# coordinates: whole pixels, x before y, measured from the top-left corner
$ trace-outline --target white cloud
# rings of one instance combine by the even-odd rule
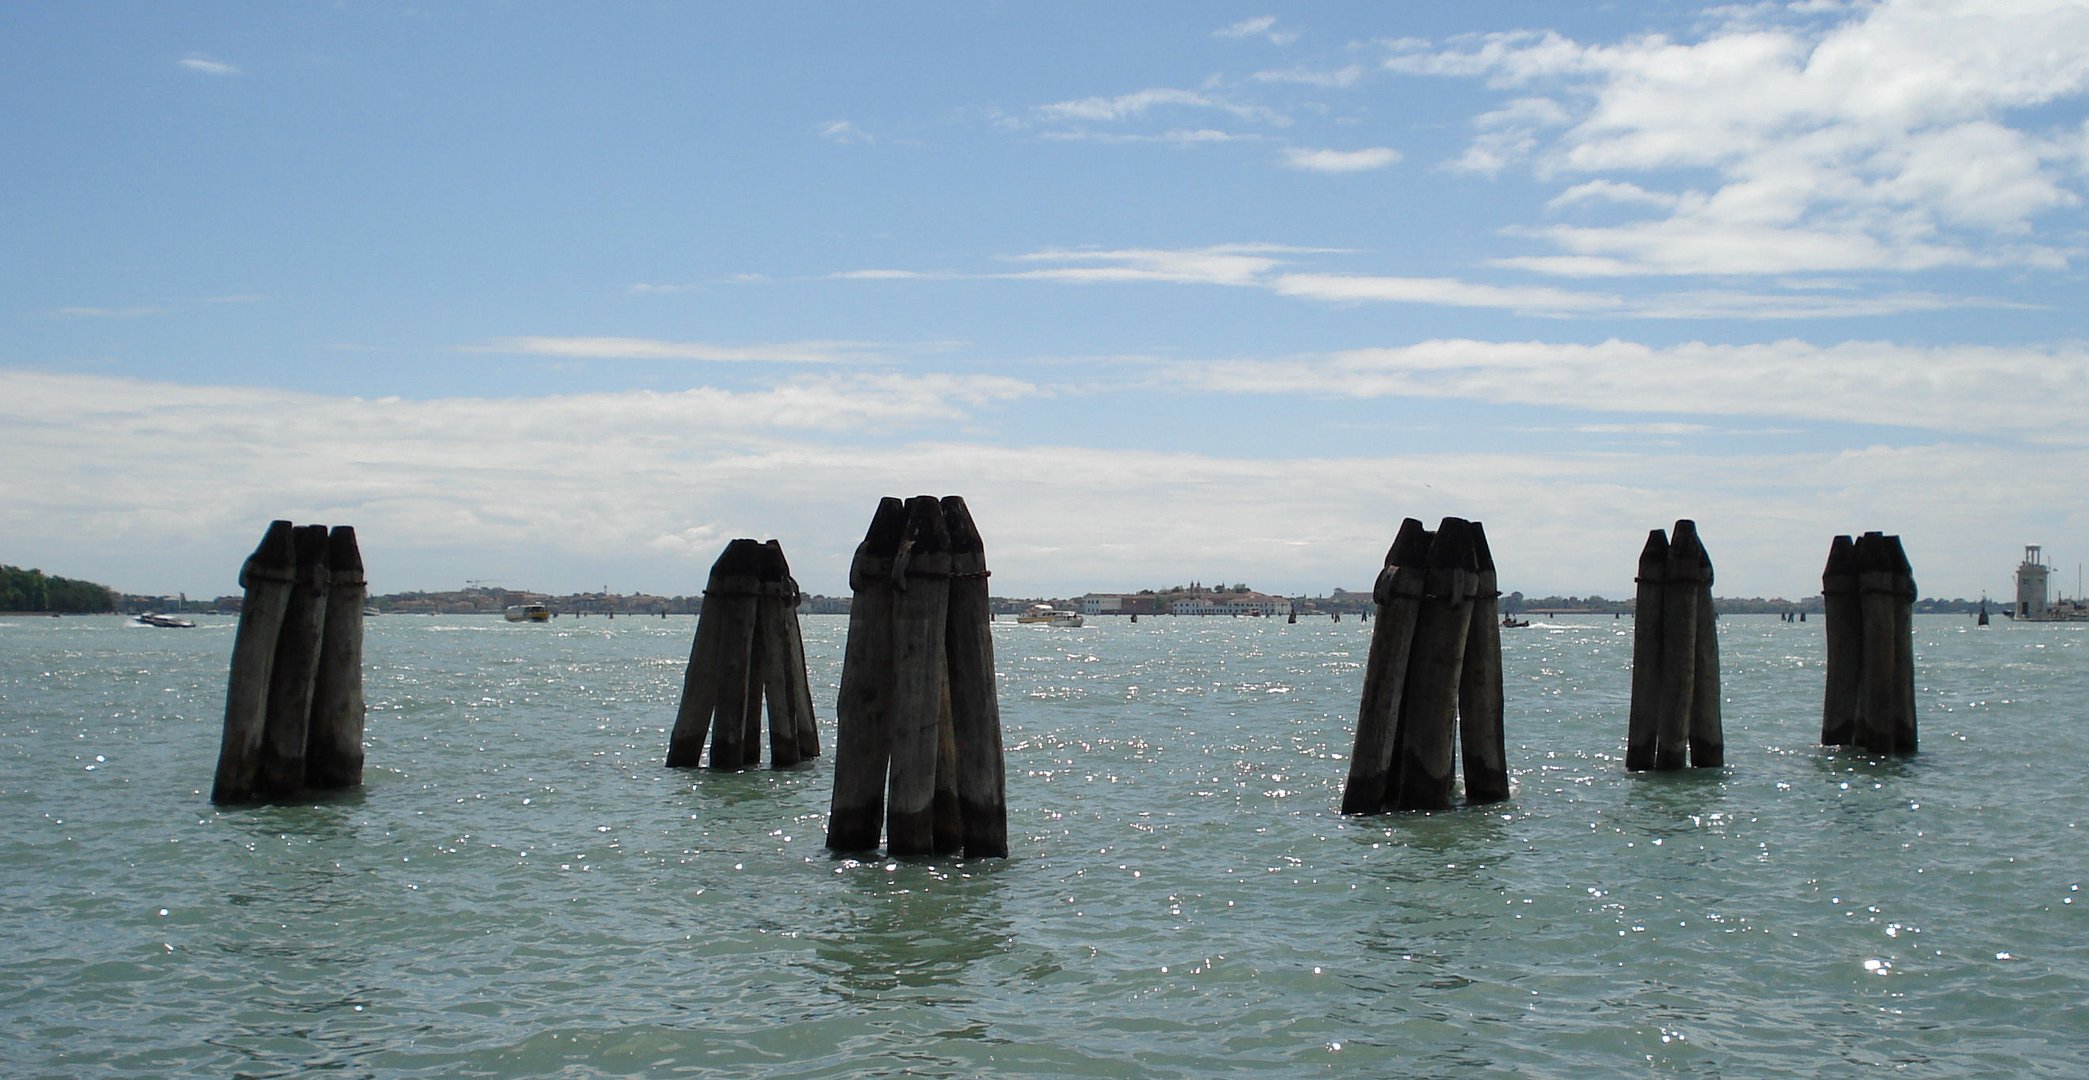
[[[465,351],[592,359],[678,360],[721,362],[832,364],[857,362],[865,357],[872,344],[867,342],[822,340],[740,345],[603,336],[581,337],[516,336],[493,339],[485,343],[463,347]]]
[[[833,120],[820,125],[816,129],[816,133],[820,138],[846,145],[868,144],[874,141],[873,136],[848,120]]]
[[[1289,148],[1285,151],[1285,162],[1288,167],[1309,171],[1343,173],[1374,170],[1387,167],[1399,161],[1401,156],[1397,150],[1383,146],[1353,150]]]
[[[2039,132],[2023,110],[2080,102],[2089,91],[2089,6],[2056,0],[1997,5],[1924,0],[1887,0],[1845,8],[1748,9],[1695,42],[1648,35],[1611,44],[1583,44],[1554,33],[1494,33],[1424,50],[1408,43],[1390,51],[1384,66],[1406,74],[1479,78],[1520,98],[1477,119],[1475,139],[1449,167],[1488,175],[1527,164],[1540,179],[1583,176],[1554,207],[1634,189],[1653,217],[1628,224],[1534,232],[1562,250],[1559,262],[1536,256],[1514,264],[1529,270],[1581,274],[1757,274],[2065,265],[2072,252],[2037,236],[2040,217],[2082,203],[2079,153],[2073,132]],[[1674,187],[1678,174],[1700,183],[1708,173],[1713,183],[1701,189]]]
[[[1304,68],[1259,71],[1250,76],[1254,81],[1264,83],[1307,85],[1331,89],[1347,88],[1357,85],[1362,79],[1365,70],[1358,64],[1351,64],[1330,69]]]
[[[848,558],[881,494],[963,493],[985,533],[997,591],[1050,594],[1167,584],[1191,574],[1291,591],[1367,586],[1401,517],[1455,514],[1485,520],[1508,587],[1540,592],[1629,590],[1632,560],[1648,527],[1694,516],[1717,560],[1724,592],[1795,596],[1812,592],[1831,535],[1879,527],[1904,534],[1927,590],[1977,596],[1987,573],[2002,579],[2024,534],[2061,523],[2050,508],[2079,504],[2071,485],[2089,464],[2081,445],[2014,447],[1995,441],[1776,453],[1637,455],[1585,451],[1437,452],[1412,439],[1367,457],[1250,458],[1222,453],[1116,451],[1056,445],[992,445],[950,437],[948,424],[971,408],[1026,399],[1033,386],[984,378],[805,380],[767,391],[408,401],[0,371],[0,459],[46,463],[15,477],[0,515],[14,557],[49,567],[62,550],[67,572],[132,590],[229,591],[244,553],[272,517],[357,525],[375,589],[441,587],[530,565],[526,586],[694,591],[725,537],[779,537],[808,588],[843,592]],[[1375,378],[1400,369],[1418,378],[1569,382],[1547,368],[1614,380],[1616,365],[1683,366],[1641,378],[1687,389],[1706,366],[1754,359],[1606,344],[1578,362],[1562,345],[1440,342],[1413,347],[1405,357],[1343,355],[1329,360]],[[1767,347],[1785,363],[1834,367],[1853,381],[1937,357],[1859,343],[1848,348]],[[2079,373],[2080,358],[2032,351],[2005,362],[1986,392],[2058,362]],[[1306,387],[1344,393],[1343,382],[1308,364]],[[1973,371],[1995,357],[1966,356],[1944,365]],[[1096,514],[1096,506],[1139,506],[1139,514]]]
[[[1158,87],[1112,97],[1091,97],[1036,106],[1031,113],[1042,121],[1057,123],[1072,122],[1119,122],[1138,119],[1155,110],[1176,109],[1216,110],[1242,120],[1280,127],[1289,124],[1289,119],[1276,111],[1260,105],[1236,103],[1203,91]]]
[[[1258,38],[1280,46],[1294,43],[1299,36],[1297,32],[1278,29],[1276,16],[1260,16],[1242,20],[1214,32],[1215,37],[1239,40],[1243,39]]]
[[[120,308],[77,305],[59,308],[53,314],[66,318],[111,319],[125,319],[145,317],[164,313],[166,309],[156,305],[142,305]]]
[[[178,62],[181,67],[190,71],[213,76],[227,76],[240,74],[240,69],[229,64],[210,59],[199,54],[191,54]]]
[[[1498,308],[1533,314],[1554,314],[1620,309],[1624,303],[1616,296],[1544,287],[1502,287],[1445,278],[1401,277],[1300,273],[1276,276],[1271,285],[1276,294],[1334,302],[1386,302],[1419,303],[1442,306]]]
[[[1795,340],[1741,346],[1693,342],[1664,348],[1613,339],[1599,344],[1443,340],[1270,361],[1246,360],[1184,364],[1173,373],[1182,384],[1231,393],[1306,394],[1361,398],[1398,397],[1447,398],[1612,412],[1705,416],[1749,416],[1889,426],[2089,448],[2089,437],[2075,421],[2089,409],[2089,350],[2079,346],[1904,346],[1885,342],[1852,341],[1826,346]]]

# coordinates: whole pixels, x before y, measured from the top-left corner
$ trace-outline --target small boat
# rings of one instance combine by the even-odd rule
[[[1510,616],[1504,616],[1500,625],[1504,628],[1524,628],[1530,625],[1529,620],[1518,620]]]
[[[164,628],[193,628],[197,625],[193,622],[173,616],[149,612],[140,614],[134,618],[136,622],[145,625]]]
[[[1053,608],[1048,604],[1039,603],[1018,614],[1016,621],[1021,624],[1036,624],[1078,627],[1084,625],[1084,618],[1080,613],[1066,609]]]
[[[510,622],[548,622],[553,615],[548,607],[540,602],[506,607],[503,618]]]

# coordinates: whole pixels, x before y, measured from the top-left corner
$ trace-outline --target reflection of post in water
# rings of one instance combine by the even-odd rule
[[[1404,520],[1373,590],[1377,612],[1342,810],[1343,814],[1372,814],[1392,809],[1436,809],[1450,806],[1458,737],[1463,738],[1467,802],[1497,801],[1509,795],[1502,725],[1502,691],[1495,566],[1481,526],[1463,519],[1445,517],[1433,533],[1412,518]]]
[[[824,984],[846,1001],[870,1000],[897,989],[949,987],[960,983],[967,969],[1004,951],[1015,936],[1013,924],[999,913],[998,884],[991,873],[948,874],[914,863],[889,872],[882,864],[848,868],[844,876],[864,894],[832,909],[838,921],[826,932],[812,935]]]
[[[994,672],[984,546],[962,498],[883,499],[851,565],[852,608],[837,714],[834,792],[826,841],[831,851],[852,852],[876,849],[881,821],[888,853],[908,856],[962,851],[969,858],[1006,858],[1005,772]]]

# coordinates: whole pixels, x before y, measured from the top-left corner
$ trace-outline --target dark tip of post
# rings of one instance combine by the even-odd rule
[[[762,543],[756,570],[759,580],[766,582],[777,582],[790,577],[790,567],[778,541],[772,539]]]
[[[1857,572],[1890,571],[1893,567],[1892,556],[1882,532],[1865,532],[1855,540],[1853,556],[1854,568]]]
[[[1702,560],[1703,552],[1694,521],[1687,519],[1678,519],[1670,531],[1669,552],[1671,559],[1681,561],[1698,562]]]
[[[730,541],[713,566],[711,572],[713,579],[731,575],[752,576],[758,574],[765,560],[763,544],[751,538],[739,538]]]
[[[949,540],[949,548],[953,553],[966,554],[984,553],[984,544],[963,498],[953,495],[944,497],[940,503]]]
[[[1418,566],[1425,561],[1433,536],[1422,522],[1411,517],[1404,519],[1386,556],[1384,565],[1391,566],[1399,565]]]
[[[1853,538],[1847,535],[1839,535],[1834,538],[1824,569],[1824,577],[1828,575],[1845,575],[1857,572],[1856,546]]]
[[[335,572],[350,571],[358,573],[364,570],[354,526],[338,525],[329,530],[326,560],[331,570]]]
[[[862,549],[866,554],[882,556],[896,553],[906,533],[907,519],[906,505],[899,498],[889,496],[881,498],[862,543]]]
[[[1643,569],[1649,563],[1665,563],[1669,547],[1669,541],[1665,532],[1657,528],[1649,531],[1649,535],[1640,555],[1640,561]]]
[[[905,536],[915,555],[936,552],[947,552],[950,547],[950,538],[944,522],[941,501],[934,496],[922,495],[908,500],[906,507],[906,525]]]
[[[1492,557],[1490,548],[1486,539],[1482,523],[1475,521],[1469,523],[1475,555],[1476,569],[1482,573],[1496,570],[1496,566]]]
[[[1912,566],[1906,556],[1901,539],[1898,535],[1886,535],[1883,539],[1886,550],[1886,556],[1897,574],[1912,575]]]
[[[1427,565],[1432,568],[1473,570],[1477,568],[1472,524],[1464,518],[1446,517],[1440,521],[1428,551]]]
[[[318,565],[325,561],[329,545],[329,531],[326,525],[297,526],[293,530],[293,548],[296,564],[301,567]]]
[[[271,522],[262,540],[254,552],[251,560],[254,565],[288,569],[294,566],[296,561],[295,528],[289,520],[276,520]]]

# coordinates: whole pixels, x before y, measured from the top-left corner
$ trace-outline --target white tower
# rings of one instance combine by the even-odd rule
[[[2016,577],[2016,618],[2038,620],[2048,616],[2048,581],[2049,567],[2042,564],[2041,545],[2027,545],[2023,562],[2019,566]]]

